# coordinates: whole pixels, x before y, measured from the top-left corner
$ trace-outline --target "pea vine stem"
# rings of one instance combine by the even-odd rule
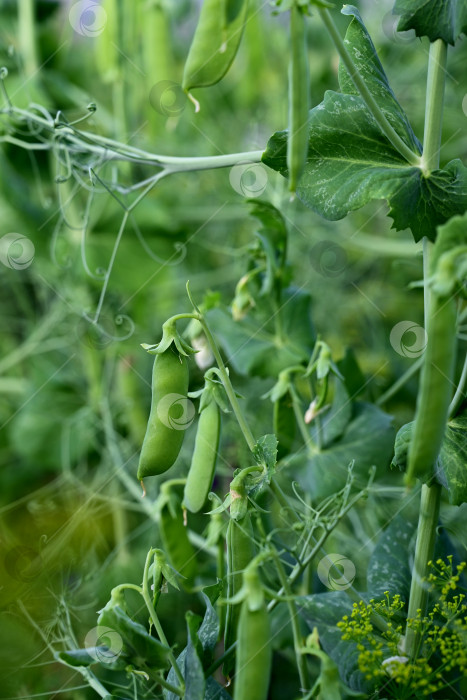
[[[203,315],[201,313],[198,318],[204,330],[207,340],[212,351],[217,364],[224,388],[226,392],[238,423],[250,450],[253,452],[256,444],[256,441],[244,415],[239,403],[234,389],[230,380],[228,371],[224,363],[216,342]]]
[[[147,556],[144,569],[142,589],[142,595],[157,633],[161,642],[170,650],[168,656],[176,675],[183,689],[185,688],[185,683],[184,678],[178,665],[176,659],[168,642],[156,612],[154,608],[149,588],[149,569],[154,550],[150,549]]]
[[[301,653],[302,641],[299,623],[297,608],[292,596],[292,592],[281,560],[275,548],[271,548],[271,551],[281,584],[287,598],[287,606],[289,610],[289,616],[291,624],[298,670],[302,692],[306,692],[310,687],[310,679],[307,664],[306,657]]]
[[[369,90],[365,82],[354,63],[328,9],[323,8],[319,8],[318,12],[335,45],[340,57],[346,68],[354,84],[372,115],[380,128],[386,137],[403,158],[411,165],[420,167],[420,156],[410,149],[397,133],[391,125],[375,99]]]
[[[425,582],[428,570],[428,563],[433,556],[441,496],[441,486],[436,483],[422,485],[418,526],[407,618],[407,623],[404,644],[405,653],[413,660],[417,657],[420,645],[420,631],[410,625],[410,620],[414,620],[419,613],[423,614],[427,599],[427,593]],[[423,163],[424,172],[438,168],[441,139],[447,55],[447,46],[441,39],[430,44],[425,112]],[[430,291],[427,282],[429,275],[431,244],[425,237],[423,241],[424,265],[424,300],[425,328],[428,327],[431,310]]]

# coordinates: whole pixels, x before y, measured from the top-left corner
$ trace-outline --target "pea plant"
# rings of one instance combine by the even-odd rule
[[[73,120],[36,102],[19,107],[8,89],[8,70],[2,69],[2,142],[6,148],[55,156],[55,180],[63,202],[79,186],[88,196],[81,229],[83,266],[89,270],[84,243],[98,197],[109,196],[122,216],[107,271],[94,277],[98,290],[96,312],[83,315],[87,325],[102,336],[132,344],[132,320],[121,314],[119,323],[131,326],[128,334],[115,338],[104,329],[103,314],[117,252],[128,227],[139,235],[135,213],[170,175],[226,168],[243,175],[253,165],[287,183],[280,197],[260,198],[250,189],[241,214],[256,230],[241,254],[242,273],[228,302],[207,284],[201,294],[185,279],[182,304],[156,329],[148,323],[146,343],[131,352],[154,355],[151,392],[144,398],[135,393],[128,367],[121,373],[118,391],[126,400],[124,430],[110,393],[90,396],[117,482],[133,499],[151,527],[147,558],[137,558],[137,582],[122,579],[111,589],[84,643],[74,635],[72,619],[63,623],[61,641],[53,642],[40,630],[56,662],[81,675],[91,695],[109,699],[265,700],[278,697],[330,700],[341,698],[460,698],[465,696],[467,616],[464,569],[465,533],[455,542],[440,525],[444,511],[458,515],[467,499],[467,412],[466,389],[467,169],[459,158],[440,165],[444,97],[449,52],[454,56],[467,32],[467,0],[396,0],[393,10],[400,32],[413,32],[420,40],[409,50],[428,51],[423,143],[419,140],[393,90],[359,10],[351,4],[338,11],[328,0],[278,0],[270,5],[276,21],[289,27],[287,125],[258,150],[213,156],[158,155],[82,126],[81,121],[94,115],[96,104],[89,104],[88,114]],[[378,200],[386,200],[394,230],[411,232],[414,250],[423,249],[423,278],[413,277],[410,285],[423,297],[424,325],[397,323],[387,345],[400,345],[404,332],[415,331],[414,362],[380,397],[372,396],[354,351],[338,358],[331,339],[316,331],[310,295],[294,283],[290,210],[303,205],[332,223]],[[203,0],[180,84],[166,82],[173,101],[166,114],[177,115],[177,99],[198,114],[211,87],[220,83],[237,58],[246,26],[259,11],[259,4],[242,0]],[[328,34],[339,57],[337,84],[312,108],[314,70],[309,58],[309,29],[319,25]],[[396,433],[385,405],[406,388],[419,370],[415,411]],[[119,76],[111,25],[98,38],[100,66],[114,79]],[[148,2],[145,33],[159,31],[166,5]],[[391,503],[380,520],[374,514],[376,499],[387,496]],[[175,634],[170,610],[182,611],[184,630]],[[117,2],[106,0],[97,8],[118,18]],[[158,76],[163,59],[148,52],[148,65]],[[0,255],[17,265],[3,238]],[[90,353],[88,371],[95,371],[96,353]],[[58,226],[69,223],[61,212]]]

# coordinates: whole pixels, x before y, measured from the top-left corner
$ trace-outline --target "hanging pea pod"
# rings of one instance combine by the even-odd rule
[[[273,425],[274,433],[278,440],[278,460],[290,454],[295,438],[296,432],[296,420],[289,395],[287,394],[274,402],[273,409]]]
[[[185,356],[180,354],[171,344],[166,350],[156,356],[153,367],[152,382],[152,400],[149,420],[141,451],[137,475],[138,480],[151,476],[162,474],[172,466],[180,451],[188,421],[187,417],[191,403],[187,398],[189,375],[187,360]]]
[[[242,588],[242,574],[255,556],[255,547],[253,531],[250,515],[248,511],[248,501],[247,492],[243,480],[244,476],[242,473],[231,481],[230,494],[232,499],[230,509],[230,519],[227,531],[227,598],[232,600]],[[228,602],[225,621],[224,646],[226,650],[235,642],[240,611],[238,604]],[[224,675],[229,676],[233,669],[233,657],[231,656],[224,664],[223,669]]]
[[[289,119],[287,149],[287,164],[289,176],[289,191],[295,192],[306,163],[309,137],[308,123],[310,106],[308,57],[306,37],[306,23],[303,8],[294,3],[290,11],[290,28],[291,56],[289,66]]]
[[[270,624],[262,586],[256,564],[254,563],[246,569],[243,576],[244,588],[244,598],[241,605],[237,631],[238,644],[237,648],[234,683],[234,700],[267,700],[272,664],[272,650]]]
[[[412,440],[409,450],[408,469],[405,476],[406,485],[412,486],[416,478],[420,478],[426,483],[434,473],[434,467],[444,435],[451,396],[456,346],[456,304],[454,299],[447,299],[433,294],[427,330],[428,337],[421,377],[421,384],[417,401],[417,408]]]
[[[409,447],[408,466],[404,482],[411,487],[417,477],[426,483],[432,477],[445,432],[448,416],[454,377],[457,340],[456,335],[456,294],[465,294],[465,283],[467,275],[467,221],[465,216],[452,218],[447,224],[439,228],[436,242],[433,248],[431,259],[429,283],[431,290],[427,328],[427,342],[421,376],[421,380],[411,441]]]
[[[147,87],[149,89],[155,84],[161,81],[166,81],[170,78],[170,74],[172,58],[171,52],[169,24],[167,15],[167,11],[162,0],[146,0],[144,7],[144,14],[142,26],[142,48],[145,72],[148,80]]]
[[[187,92],[194,88],[210,86],[220,81],[227,72],[234,59],[239,47],[245,24],[248,8],[248,0],[204,0],[195,34],[186,61],[182,83],[183,89]]]
[[[187,528],[184,523],[183,511],[180,497],[172,488],[184,480],[171,480],[162,485],[158,502],[159,524],[159,530],[164,550],[171,564],[185,579],[186,585],[190,586],[194,581],[197,571],[196,553],[188,537]]]
[[[203,506],[210,491],[214,476],[220,433],[220,409],[215,399],[211,398],[201,411],[195,440],[195,444],[191,463],[184,491],[184,506],[193,513],[199,512]]]

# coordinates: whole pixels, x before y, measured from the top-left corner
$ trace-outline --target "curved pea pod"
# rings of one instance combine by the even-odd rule
[[[440,450],[446,427],[454,377],[456,345],[456,304],[454,298],[447,298],[432,294],[427,332],[428,339],[425,353],[412,436],[409,448],[408,466],[404,482],[411,487],[417,477],[424,482],[429,481],[433,475],[436,461]]]
[[[194,88],[210,86],[220,81],[227,72],[237,53],[243,32],[248,10],[248,0],[204,0],[195,34],[186,61],[182,82],[182,87],[187,92]]]
[[[168,497],[163,500],[159,510],[159,530],[164,550],[172,566],[186,579],[186,583],[190,584],[194,581],[197,571],[196,553],[188,537],[187,529],[184,523],[183,512],[180,499],[172,492]]]
[[[214,476],[220,433],[220,410],[216,400],[211,400],[201,412],[198,425],[192,459],[184,491],[184,504],[188,510],[194,513],[199,512],[203,506],[210,491]]]
[[[289,191],[295,192],[299,180],[303,172],[306,163],[308,151],[309,132],[308,125],[310,104],[309,87],[309,76],[305,14],[295,3],[290,10],[290,22],[291,56],[289,66],[289,120],[287,150],[287,164],[289,180]]]
[[[231,507],[231,515],[227,530],[227,598],[232,599],[238,594],[242,587],[242,581],[243,573],[254,557],[256,552],[252,525],[250,515],[247,509],[246,494],[233,499]],[[229,648],[235,641],[240,611],[239,603],[228,602],[225,621],[224,644],[225,649]],[[224,675],[229,675],[233,669],[233,657],[229,657],[224,664],[223,669]]]
[[[150,415],[141,451],[137,475],[139,480],[149,476],[160,475],[169,469],[175,461],[180,451],[183,442],[185,431],[191,422],[190,410],[192,406],[187,397],[189,374],[186,356],[180,355],[171,345],[163,352],[156,355],[153,368],[152,381],[152,399]]]
[[[293,445],[296,433],[296,421],[295,416],[290,404],[290,399],[288,393],[274,402],[273,411],[273,429],[278,441],[278,459],[281,459],[290,453]]]
[[[245,580],[246,596],[242,603],[238,624],[237,635],[238,644],[237,648],[234,683],[234,700],[267,700],[272,664],[272,656],[271,633],[268,615],[260,580],[257,573],[255,569],[245,572]]]

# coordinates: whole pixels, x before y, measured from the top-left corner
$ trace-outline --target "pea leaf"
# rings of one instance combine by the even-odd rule
[[[465,411],[448,422],[435,471],[437,481],[443,485],[447,490],[450,504],[458,506],[467,501],[467,411]],[[406,469],[408,452],[412,435],[413,421],[401,427],[396,436],[392,466],[398,466],[402,471]]]
[[[115,658],[121,655],[127,659],[127,663],[135,663],[138,667],[144,664],[154,669],[162,669],[168,667],[168,656],[171,650],[149,634],[145,627],[131,619],[119,605],[103,608],[98,619],[98,625],[104,630],[110,630],[108,634],[115,647]]]
[[[467,4],[461,0],[396,0],[393,13],[401,15],[398,25],[398,31],[415,30],[418,37],[427,36],[431,43],[440,38],[453,45],[461,33],[467,33]]]
[[[185,695],[186,700],[204,700],[205,682],[203,667],[201,657],[203,652],[201,644],[197,634],[201,622],[201,618],[190,611],[186,612],[187,630],[187,643],[186,652],[184,660],[184,677],[186,686]]]
[[[467,208],[467,170],[459,160],[452,161],[442,170],[434,170],[427,179],[418,167],[410,166],[386,139],[353,84],[345,68],[341,66],[339,70],[339,81],[341,92],[327,91],[322,103],[310,111],[309,151],[304,173],[297,189],[297,195],[306,205],[328,220],[338,220],[372,200],[387,199],[389,206],[389,213],[397,230],[410,228],[416,242],[425,235],[433,241],[436,235],[436,226],[454,215],[463,213]],[[421,153],[421,147],[412,130],[405,114],[394,96],[373,44],[356,9],[346,5],[341,12],[354,15],[347,31],[345,41],[356,66],[390,123],[405,143],[416,152]],[[272,136],[262,157],[263,162],[286,177],[288,173],[286,159],[287,131],[281,131]]]
[[[344,592],[334,591],[332,592],[315,594],[297,599],[298,611],[305,621],[310,629],[318,627],[320,644],[333,661],[337,664],[342,681],[353,690],[371,694],[372,686],[371,682],[365,680],[358,668],[358,657],[360,653],[355,642],[342,641],[342,634],[337,625],[344,615],[349,615],[352,608],[352,603]]]
[[[448,422],[445,435],[436,468],[436,476],[438,481],[447,489],[450,503],[458,506],[467,501],[467,411]]]
[[[88,649],[80,649],[58,652],[55,656],[63,663],[72,667],[87,667],[97,662],[97,654],[99,654],[101,650],[105,651],[106,647],[95,647]]]
[[[237,373],[265,377],[276,377],[282,369],[303,362],[307,362],[312,351],[315,335],[310,315],[311,299],[309,294],[291,287],[283,291],[279,314],[283,330],[282,334],[284,339],[277,337],[271,309],[259,308],[240,321],[234,321],[231,316],[225,309],[217,308],[207,312],[207,319],[227,354],[229,363]]]
[[[355,642],[342,640],[342,631],[336,626],[344,615],[349,615],[352,608],[352,602],[344,592],[338,590],[301,597],[297,599],[299,613],[311,629],[318,627],[320,643],[325,651],[337,665],[343,682],[353,690],[370,694],[374,689],[371,681],[367,681],[359,670],[358,665],[359,651]],[[410,572],[409,561],[415,528],[415,524],[400,515],[394,518],[388,528],[381,535],[370,559],[367,576],[367,592],[359,595],[365,602],[372,599],[381,600],[386,590],[391,595],[400,594],[402,599],[408,600],[410,589]],[[384,640],[375,629],[372,637],[386,646]],[[363,645],[368,646],[364,640]]]
[[[208,597],[203,592],[203,598],[206,605],[206,610],[201,626],[199,617],[190,612],[186,614],[188,636],[187,645],[178,656],[177,662],[182,671],[186,685],[186,697],[190,700],[229,700],[230,697],[212,677],[205,679],[204,670],[212,663],[212,653],[216,645],[220,628],[218,616]],[[167,680],[174,685],[178,685],[178,679],[172,667],[168,675]],[[164,696],[166,700],[177,700],[177,695],[164,689]]]
[[[310,458],[292,458],[291,465],[296,462],[302,467],[297,473],[297,478],[303,489],[311,493],[316,500],[326,498],[345,486],[349,464],[354,460],[355,485],[360,488],[365,486],[371,466],[375,465],[381,471],[389,464],[394,442],[394,430],[392,426],[392,418],[374,405],[363,402],[357,402],[354,407],[354,414],[340,438]]]
[[[277,458],[277,440],[276,436],[272,434],[268,434],[259,438],[254,448],[253,452],[255,459],[258,464],[264,464],[267,468],[269,473],[273,473]]]
[[[325,445],[329,445],[335,440],[340,437],[351,419],[352,413],[352,404],[344,382],[337,377],[334,377],[334,394],[330,408],[323,414],[321,422],[322,438]]]
[[[198,631],[198,636],[201,646],[201,652],[200,656],[204,669],[208,668],[211,664],[213,660],[213,653],[219,637],[220,627],[219,617],[207,595],[203,592],[202,594],[206,608],[201,626]]]
[[[411,572],[409,565],[409,552],[413,543],[412,539],[415,531],[415,523],[399,515],[393,519],[388,527],[380,537],[370,559],[367,572],[367,588],[371,593],[371,597],[381,598],[386,590],[392,595],[399,593],[402,599],[407,601],[410,592]]]

